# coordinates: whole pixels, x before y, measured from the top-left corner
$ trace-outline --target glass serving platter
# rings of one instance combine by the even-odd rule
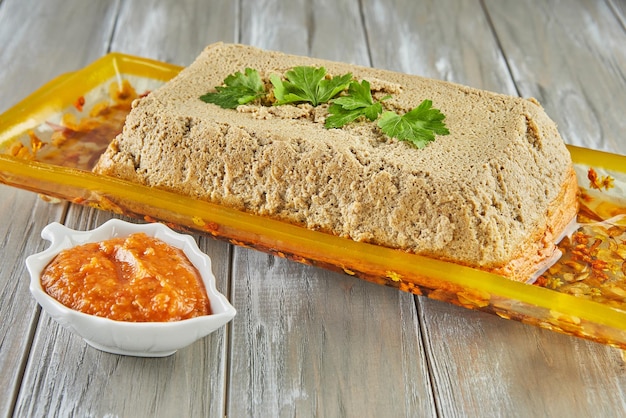
[[[491,313],[506,318],[626,349],[626,160],[623,156],[570,146],[580,187],[579,229],[559,245],[564,254],[560,261],[531,284],[520,283],[475,269],[309,230],[282,222],[256,216],[176,194],[94,174],[90,170],[110,140],[119,132],[132,100],[158,87],[178,73],[182,67],[112,52],[77,72],[65,74],[53,80],[0,116],[0,183],[39,193],[47,199],[59,199],[153,222],[163,222],[177,229],[198,232],[299,262],[329,269],[408,292]]]

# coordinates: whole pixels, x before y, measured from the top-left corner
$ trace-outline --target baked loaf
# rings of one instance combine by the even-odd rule
[[[135,102],[122,133],[112,142],[95,167],[95,172],[186,195],[351,239],[399,249],[490,271],[525,282],[555,250],[555,241],[577,213],[577,186],[570,156],[554,124],[535,100],[518,98],[411,75],[261,50],[248,46],[218,43],[208,46],[195,61],[170,82]],[[351,72],[356,80],[369,80],[375,96],[392,95],[384,104],[402,114],[428,98],[445,116],[450,135],[439,137],[423,149],[384,136],[374,122],[356,122],[340,129],[325,129],[327,106],[293,105],[273,106],[243,105],[234,110],[205,103],[198,98],[221,84],[227,76],[249,67],[258,70],[264,80],[298,66],[324,66],[331,76]]]

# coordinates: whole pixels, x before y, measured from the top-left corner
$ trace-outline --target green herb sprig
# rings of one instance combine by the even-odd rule
[[[387,135],[402,141],[408,141],[418,148],[423,148],[430,142],[435,141],[435,134],[440,135],[448,135],[449,131],[443,122],[445,115],[441,113],[439,109],[432,108],[432,100],[423,100],[419,106],[408,112],[402,115],[389,111],[383,113],[378,123],[379,128]]]
[[[371,121],[375,121],[383,111],[381,102],[375,102],[372,96],[369,82],[364,80],[360,83],[357,81],[353,81],[349,84],[347,95],[345,95],[333,100],[328,110],[330,114],[325,123],[325,128],[340,128],[347,124],[352,122],[362,116]],[[381,101],[391,97],[386,95]]]
[[[240,105],[252,102],[257,99],[266,96],[265,86],[257,70],[246,68],[244,74],[237,72],[228,76],[224,81],[224,86],[219,86],[215,87],[216,92],[211,92],[201,96],[200,99],[205,102],[215,104],[223,108],[233,109]]]
[[[315,106],[329,102],[329,114],[325,123],[325,128],[340,128],[362,117],[372,122],[378,120],[377,125],[386,136],[402,141],[406,141],[418,148],[422,148],[435,139],[435,135],[448,135],[449,131],[444,122],[445,116],[439,109],[433,108],[431,100],[423,100],[420,105],[406,113],[401,115],[391,111],[383,111],[382,102],[392,97],[388,95],[378,100],[373,99],[370,83],[366,80],[359,82],[352,79],[352,74],[348,73],[340,76],[328,77],[324,67],[297,66],[286,72],[284,79],[274,73],[269,77],[276,105],[303,103],[310,103]],[[244,73],[238,72],[228,76],[224,81],[224,85],[215,87],[216,91],[205,94],[199,98],[208,103],[212,103],[224,108],[233,109],[240,105],[268,97],[268,92],[257,70],[246,68]]]
[[[274,88],[274,95],[276,99],[276,105],[280,105],[296,103],[309,102],[314,106],[326,103],[347,88],[352,78],[352,74],[348,73],[344,75],[330,78],[326,78],[326,70],[323,66],[318,68],[312,67],[298,66],[285,73],[286,80],[282,80],[278,75],[274,74],[270,76],[270,81]]]

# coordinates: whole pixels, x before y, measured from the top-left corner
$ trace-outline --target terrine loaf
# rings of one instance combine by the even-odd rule
[[[555,243],[577,212],[577,186],[571,159],[556,126],[534,99],[518,98],[418,76],[262,50],[248,46],[218,43],[208,46],[194,62],[168,83],[135,102],[121,134],[112,142],[95,167],[96,172],[185,195],[343,237],[420,254],[493,272],[524,282],[555,252]],[[428,98],[444,115],[449,135],[441,135],[422,149],[384,134],[376,123],[360,119],[341,128],[327,129],[328,105],[301,104],[274,106],[256,101],[230,109],[203,102],[199,97],[221,85],[229,75],[254,68],[269,87],[272,74],[282,75],[297,66],[324,67],[330,77],[351,73],[355,80],[368,80],[375,98],[384,98],[382,105],[402,115]]]

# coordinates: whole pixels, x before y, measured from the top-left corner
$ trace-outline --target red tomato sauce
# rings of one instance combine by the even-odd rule
[[[115,238],[97,243],[84,244],[62,251],[45,268],[41,278],[42,286],[47,293],[67,307],[82,312],[115,320],[134,322],[165,322],[181,320],[211,314],[210,302],[200,274],[182,251],[143,233],[135,233],[126,238]]]

